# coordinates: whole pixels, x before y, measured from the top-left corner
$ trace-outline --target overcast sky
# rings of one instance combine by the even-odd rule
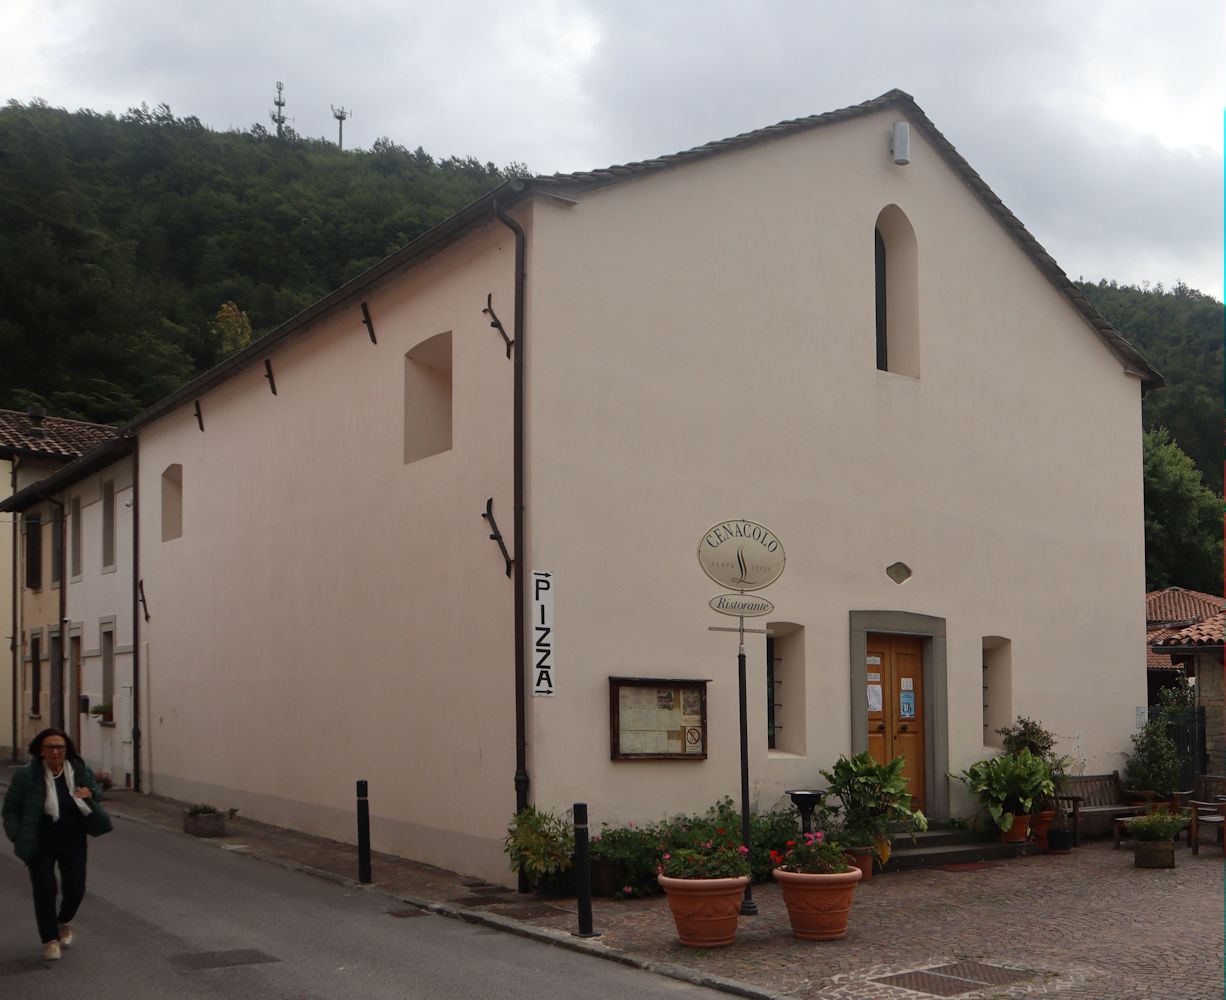
[[[518,161],[537,173],[587,169],[653,157],[784,120],[856,104],[896,87],[907,91],[1071,277],[1171,284],[1178,280],[1222,298],[1224,8],[1217,0],[808,0],[520,0],[514,4],[489,0],[243,0],[1,0],[0,5],[0,98],[121,113],[132,105],[166,103],[180,116],[194,115],[216,130],[268,124],[277,80],[285,83],[286,113],[304,136],[336,138],[332,105],[353,111],[345,126],[345,146],[368,146],[380,135],[438,157],[470,155],[502,165]]]

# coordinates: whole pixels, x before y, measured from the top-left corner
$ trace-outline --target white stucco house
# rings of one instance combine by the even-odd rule
[[[970,812],[961,788],[946,776],[993,751],[995,728],[1024,713],[1066,737],[1090,772],[1118,768],[1145,694],[1140,398],[1163,379],[1098,314],[906,93],[894,91],[864,104],[609,170],[510,181],[135,419],[123,431],[136,442],[136,576],[148,606],[136,621],[143,788],[342,839],[352,839],[354,780],[369,780],[374,847],[501,881],[510,878],[500,841],[518,800],[557,810],[587,801],[594,823],[702,809],[739,786],[736,638],[707,604],[719,591],[695,556],[711,527],[745,518],[769,527],[786,550],[786,571],[760,595],[774,605],[747,638],[751,795],[768,807],[848,751],[907,752],[915,795],[935,818]]]

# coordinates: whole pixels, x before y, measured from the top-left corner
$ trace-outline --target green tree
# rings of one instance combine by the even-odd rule
[[[1210,593],[1220,593],[1223,580],[1223,500],[1207,487],[1191,458],[1182,451],[1164,428],[1144,433],[1143,452],[1145,515],[1146,584],[1149,591],[1172,586],[1182,586]]]

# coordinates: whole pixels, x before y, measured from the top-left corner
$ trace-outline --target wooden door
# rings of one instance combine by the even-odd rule
[[[868,749],[875,760],[884,763],[901,754],[907,758],[903,773],[907,777],[915,808],[924,808],[924,761],[925,745],[922,660],[923,640],[917,638],[871,634],[867,637]]]

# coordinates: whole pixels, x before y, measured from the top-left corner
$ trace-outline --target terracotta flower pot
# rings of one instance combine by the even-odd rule
[[[1035,815],[1031,825],[1035,841],[1041,850],[1046,852],[1049,848],[1048,833],[1055,816],[1055,810],[1041,810]]]
[[[871,846],[846,850],[845,854],[848,863],[859,870],[862,874],[863,880],[867,881],[873,876],[874,856]]]
[[[1007,843],[1024,843],[1028,838],[1030,823],[1030,814],[1015,814],[1012,827],[1007,831],[1002,831],[1002,840]]]
[[[712,948],[728,946],[734,941],[743,892],[750,876],[710,879],[673,878],[660,874],[657,880],[666,893],[677,930],[680,943],[684,946],[698,948]]]
[[[787,907],[794,937],[801,940],[836,940],[846,936],[849,913],[855,888],[862,878],[862,870],[853,867],[849,872],[834,874],[814,874],[789,872],[781,868],[773,869],[772,875],[780,884],[781,892]]]

